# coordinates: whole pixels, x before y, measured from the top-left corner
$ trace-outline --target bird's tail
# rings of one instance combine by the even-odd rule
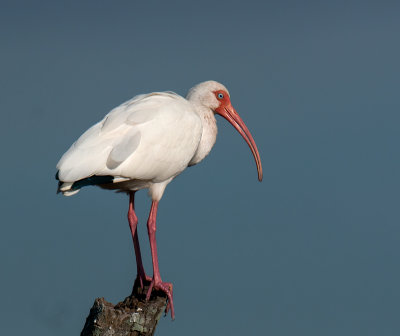
[[[79,180],[71,182],[64,182],[59,179],[59,173],[57,172],[55,177],[58,181],[57,193],[61,193],[65,196],[71,196],[79,192],[82,187],[93,185],[99,185],[113,183],[115,178],[112,176],[99,176],[95,175]]]

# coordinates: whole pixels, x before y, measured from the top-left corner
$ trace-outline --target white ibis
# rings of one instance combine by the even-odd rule
[[[255,159],[258,172],[258,180],[262,180],[262,165],[257,147],[250,132],[232,105],[228,91],[222,84],[214,81],[206,81],[195,86],[189,90],[186,99],[172,92],[161,92],[139,95],[113,109],[99,122],[91,127],[74,143],[58,162],[56,177],[59,181],[58,191],[67,196],[75,194],[84,186],[95,185],[103,188],[125,192],[129,195],[128,219],[134,244],[137,266],[137,276],[142,288],[145,281],[150,282],[147,299],[149,299],[152,289],[164,291],[168,298],[167,312],[170,308],[172,320],[174,317],[172,284],[162,281],[159,270],[156,241],[156,220],[158,204],[167,185],[186,168],[202,161],[212,148],[216,140],[217,128],[215,114],[219,114],[231,123],[242,136],[249,146]],[[146,276],[142,262],[137,230],[138,221],[134,208],[135,191],[148,188],[152,203],[147,225],[153,265],[153,278]]]

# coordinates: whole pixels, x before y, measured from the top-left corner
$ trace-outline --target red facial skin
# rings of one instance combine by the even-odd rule
[[[239,115],[233,107],[231,103],[230,98],[227,92],[223,90],[218,90],[214,92],[216,97],[220,104],[215,110],[215,112],[223,117],[234,126],[236,130],[240,133],[248,145],[251,150],[255,160],[257,168],[258,174],[258,179],[261,183],[263,176],[261,161],[260,156],[255,142],[250,132]]]

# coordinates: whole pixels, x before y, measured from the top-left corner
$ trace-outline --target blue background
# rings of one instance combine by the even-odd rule
[[[1,192],[0,261],[1,333],[5,335],[78,335],[95,297],[102,296],[115,303],[128,295],[137,270],[126,215],[128,203],[127,196],[89,187],[70,199],[56,194],[55,164],[76,138],[111,109],[138,93],[169,90],[185,95],[188,89],[201,81],[213,79],[224,83],[230,91],[233,104],[242,116],[258,144],[264,168],[264,182],[258,183],[254,161],[245,142],[225,120],[218,118],[219,136],[211,155],[199,165],[187,170],[168,187],[160,205],[157,231],[162,279],[174,282],[176,320],[161,319],[158,335],[392,335],[399,335],[400,291],[399,169],[400,5],[387,1],[196,1],[148,1],[144,4],[134,1],[2,1],[0,11],[0,100]],[[145,191],[137,194],[139,230],[146,268],[151,275],[151,261],[145,225],[150,204]]]

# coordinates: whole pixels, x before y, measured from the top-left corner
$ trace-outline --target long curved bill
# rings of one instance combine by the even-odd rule
[[[255,160],[257,168],[258,174],[258,179],[261,183],[263,176],[261,161],[260,156],[255,142],[250,132],[241,118],[234,108],[230,105],[225,107],[219,111],[218,110],[219,114],[235,127],[235,129],[239,132],[246,142],[251,150]]]

